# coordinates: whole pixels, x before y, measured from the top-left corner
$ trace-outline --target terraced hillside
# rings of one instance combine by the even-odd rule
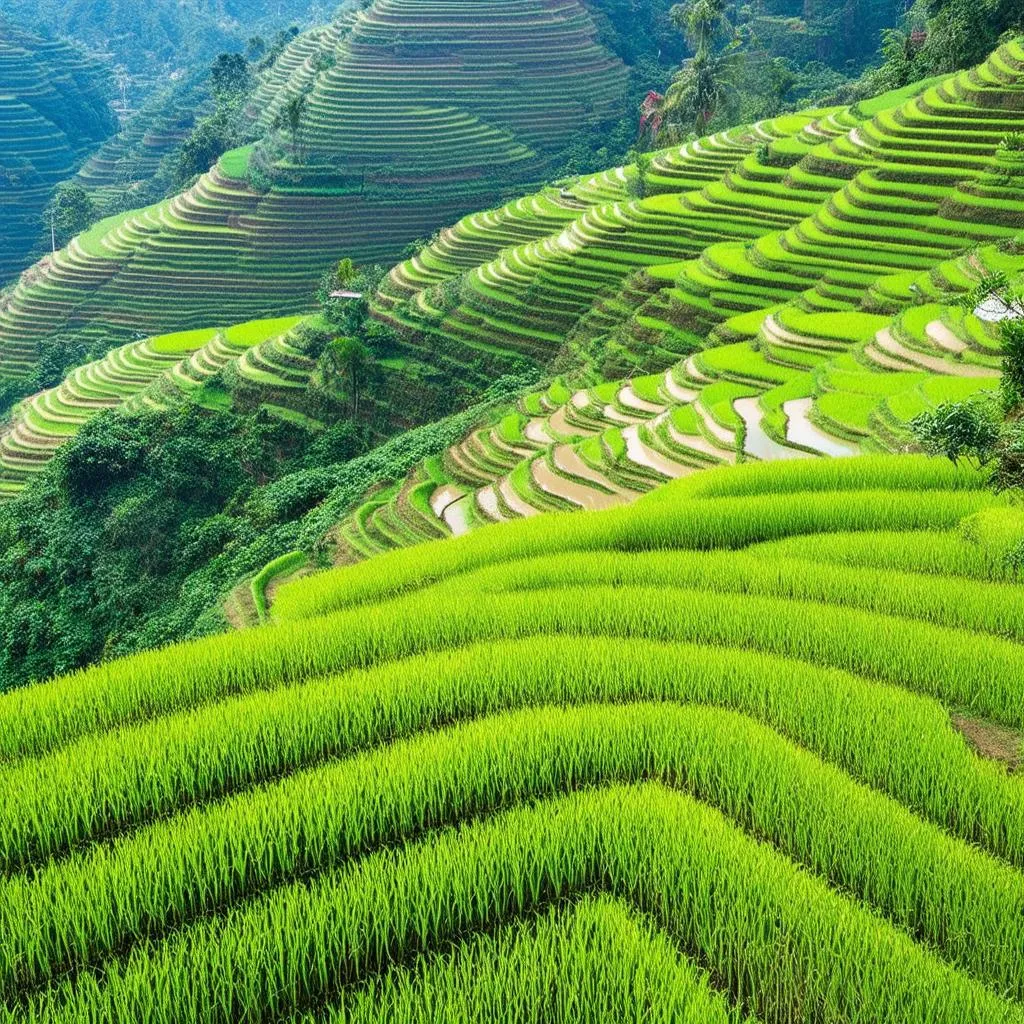
[[[617,169],[465,218],[391,273],[375,299],[375,315],[401,330],[411,353],[499,348],[567,368],[552,386],[495,415],[438,458],[428,459],[405,479],[371,494],[331,533],[337,560],[346,562],[493,522],[561,509],[598,509],[625,503],[665,482],[723,462],[845,456],[913,447],[909,422],[927,408],[996,390],[1001,355],[998,325],[962,311],[955,297],[997,271],[1019,283],[1024,272],[1020,162],[1011,140],[1023,124],[1019,101],[1024,50],[1012,42],[974,71],[922,84],[845,109],[813,111],[728,132],[655,155],[648,182],[660,192],[643,200],[626,198],[634,168]]]
[[[151,187],[161,196],[168,190],[167,171],[161,164],[187,136],[209,98],[206,69],[201,73],[188,74],[154,91],[126,121],[119,132],[91,154],[75,175],[74,181],[88,190],[100,210],[144,205],[141,201],[131,202],[138,194],[146,195]],[[157,178],[162,169],[165,175]]]
[[[108,103],[111,93],[100,66],[65,41],[43,38],[21,30],[0,16],[0,286],[25,268],[44,231],[39,218],[56,183],[73,175],[88,153],[116,129]]]
[[[240,377],[252,379],[270,393],[304,384],[314,364],[289,344],[288,333],[302,318],[289,317],[237,325],[224,329],[208,328],[151,338],[117,348],[101,360],[76,368],[60,386],[33,395],[16,408],[10,422],[0,433],[0,500],[18,494],[49,462],[58,449],[78,432],[83,424],[104,410],[119,409],[125,411],[166,408],[188,396],[202,403],[216,402],[218,396],[205,388],[212,378],[230,365]]]
[[[229,153],[190,190],[166,202],[102,223],[24,277],[0,311],[0,374],[23,375],[35,359],[40,341],[60,332],[152,334],[305,309],[321,273],[344,253],[361,263],[395,260],[409,241],[492,201],[504,188],[542,180],[558,152],[579,129],[622,114],[626,68],[596,41],[596,29],[580,0],[488,0],[468,6],[459,0],[377,0],[363,11],[344,15],[328,28],[300,36],[283,55],[254,102],[254,112],[272,118],[290,95],[308,90],[306,110],[298,133],[276,132],[256,149]]]
[[[492,522],[531,517],[547,511],[596,510],[627,504],[668,481],[732,462],[850,457],[864,452],[903,451],[915,445],[908,423],[926,408],[996,392],[1000,341],[995,325],[950,305],[916,305],[896,318],[860,312],[769,315],[753,338],[706,349],[659,372],[572,390],[560,380],[494,416],[440,456],[425,460],[402,481],[374,492],[332,532],[335,561],[350,562],[429,539],[462,534]],[[975,254],[1024,273],[1024,257],[996,260],[996,249]],[[743,317],[726,322],[735,333],[757,322]]]
[[[552,222],[545,209],[557,198],[547,195],[518,204],[513,212],[466,219],[423,252],[395,269],[377,301],[378,316],[406,332],[412,347],[490,346],[548,361],[560,352],[566,338],[586,346],[597,335],[609,336],[620,358],[622,345],[662,359],[701,347],[708,332],[738,314],[783,306],[798,313],[905,307],[917,294],[888,285],[884,304],[872,289],[881,278],[927,272],[971,245],[1009,239],[1024,226],[1017,173],[999,153],[1001,141],[1024,126],[1020,99],[1024,78],[1024,50],[1018,40],[1001,47],[983,66],[856,105],[734,129],[655,156],[647,186],[659,194],[633,199],[626,189],[635,169],[618,169],[577,185],[557,199],[586,204]]]
[[[0,697],[0,922],[0,1019],[22,1022],[137,1020],[161,1022],[535,1020],[903,1024],[1010,1024],[1024,1020],[1024,837],[1020,785],[1008,772],[1024,727],[1024,597],[1000,549],[977,540],[1012,526],[1024,538],[1019,511],[991,493],[982,477],[933,459],[871,457],[720,469],[671,484],[623,509],[507,524],[295,582],[278,593],[274,625],[111,663]]]

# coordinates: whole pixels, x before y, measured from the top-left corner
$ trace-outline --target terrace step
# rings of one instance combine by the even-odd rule
[[[594,511],[613,507],[624,503],[626,499],[619,493],[611,493],[580,482],[570,476],[564,476],[552,469],[544,458],[537,458],[531,464],[531,471],[535,482],[545,493],[566,501],[583,509]]]
[[[889,328],[884,328],[875,335],[875,344],[880,351],[904,364],[936,373],[962,377],[974,377],[997,378],[1000,371],[991,368],[965,363],[956,364],[936,356],[932,356],[907,348],[894,338]]]

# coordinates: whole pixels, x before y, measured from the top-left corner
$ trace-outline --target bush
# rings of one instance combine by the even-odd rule
[[[1000,438],[1000,417],[993,403],[987,399],[974,399],[963,402],[947,402],[920,414],[911,421],[910,425],[916,439],[928,454],[945,456],[955,463],[963,459],[978,466],[985,466],[995,458]]]

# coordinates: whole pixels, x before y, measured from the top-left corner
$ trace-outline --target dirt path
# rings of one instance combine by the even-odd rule
[[[589,436],[599,432],[591,428],[583,428],[575,424],[569,423],[567,417],[567,406],[562,406],[549,418],[550,430],[563,437],[580,436]]]
[[[548,431],[546,422],[543,418],[537,417],[530,420],[524,429],[524,436],[531,441],[542,446],[546,446],[554,440]]]
[[[507,477],[504,477],[497,486],[503,500],[510,510],[525,518],[539,514],[539,510],[530,505],[518,496]]]
[[[609,404],[603,407],[602,414],[603,418],[617,425],[626,426],[646,422],[645,417],[633,416],[622,413],[613,404]]]
[[[1021,735],[1013,730],[984,720],[953,714],[950,719],[956,729],[962,733],[971,745],[982,757],[1002,762],[1012,771],[1020,767],[1024,748]]]
[[[887,327],[876,334],[875,341],[879,349],[888,354],[920,368],[933,372],[947,375],[974,378],[990,378],[999,376],[999,371],[990,368],[964,363],[953,363],[936,356],[931,356],[908,349],[895,339]]]
[[[682,404],[687,404],[695,401],[699,394],[698,391],[688,388],[682,386],[676,382],[670,369],[665,373],[664,384],[664,390],[672,399]]]
[[[873,149],[874,147],[866,141],[860,133],[859,128],[853,128],[848,134],[849,140],[855,145],[861,148],[869,149]]]
[[[858,454],[858,449],[829,435],[816,426],[809,418],[809,413],[813,405],[812,397],[787,401],[783,406],[783,410],[787,417],[786,440],[816,450],[833,457],[848,457]]]
[[[655,404],[645,400],[636,394],[631,385],[626,385],[618,392],[618,399],[620,403],[630,409],[643,413],[658,414],[664,411],[664,406]]]
[[[713,378],[708,377],[699,371],[696,365],[696,356],[691,356],[684,365],[687,373],[690,377],[699,382],[705,384],[713,383]]]
[[[919,368],[888,355],[869,344],[863,350],[865,356],[873,363],[881,368],[896,372],[919,372]]]
[[[693,407],[703,422],[705,427],[711,434],[725,445],[731,448],[735,448],[736,440],[735,433],[714,420],[709,411],[699,401],[693,403]]]
[[[933,320],[926,325],[925,332],[927,337],[938,347],[955,354],[964,352],[969,347],[955,333],[940,320]]]
[[[639,493],[615,484],[585,462],[570,445],[562,445],[553,450],[553,460],[556,466],[564,472],[582,479],[601,485],[630,500],[640,496]]]
[[[728,462],[735,462],[735,450],[724,450],[714,445],[702,435],[692,435],[684,434],[670,424],[668,429],[673,441],[683,447],[688,448]]]

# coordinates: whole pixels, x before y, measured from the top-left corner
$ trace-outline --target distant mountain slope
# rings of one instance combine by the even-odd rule
[[[366,9],[298,39],[280,59],[280,73],[256,99],[267,125],[291,94],[309,91],[299,133],[271,132],[257,148],[228,154],[190,190],[162,204],[102,223],[26,276],[0,311],[0,376],[16,377],[31,372],[41,341],[61,331],[95,331],[112,340],[307,308],[320,273],[342,254],[363,262],[394,260],[409,241],[548,174],[559,151],[580,128],[623,115],[627,68],[596,40],[596,26],[579,0],[480,0],[471,9],[457,0],[377,0]]]
[[[42,27],[56,34],[70,36],[124,66],[133,78],[157,83],[169,70],[188,67],[226,48],[235,49],[266,22],[280,26],[288,19],[303,18],[315,5],[308,0],[149,0],[7,0],[4,6],[8,15],[22,25]],[[321,13],[329,13],[335,5],[327,5]]]
[[[116,124],[107,102],[113,93],[105,70],[67,42],[43,38],[17,28],[0,17],[0,284],[20,270],[41,235],[40,215],[56,182],[71,176],[84,159],[89,150],[112,134]]]

